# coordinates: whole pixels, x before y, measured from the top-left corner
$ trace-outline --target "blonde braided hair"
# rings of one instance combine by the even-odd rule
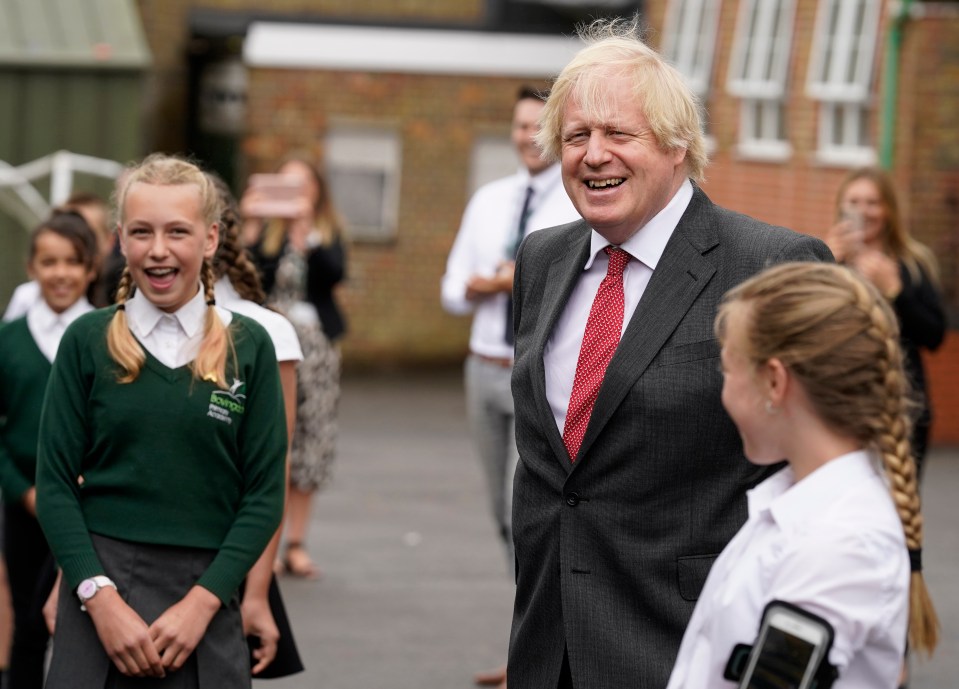
[[[196,356],[190,365],[195,379],[210,380],[223,389],[229,389],[226,376],[226,363],[228,350],[232,358],[233,370],[237,369],[236,353],[230,331],[223,323],[215,309],[215,295],[214,291],[215,281],[214,270],[209,260],[204,260],[201,271],[201,278],[207,306],[205,317],[204,336]]]
[[[931,654],[937,644],[939,623],[921,573],[923,525],[914,464],[909,440],[911,429],[909,387],[903,367],[896,316],[875,287],[849,268],[822,263],[790,263],[776,266],[745,282],[727,293],[716,320],[717,337],[723,339],[729,312],[739,304],[748,304],[744,354],[757,366],[775,358],[781,361],[801,384],[819,417],[837,432],[856,439],[862,446],[879,452],[890,486],[891,496],[901,522],[911,562],[909,640],[912,648]]]
[[[117,306],[117,310],[108,327],[107,334],[108,350],[111,356],[123,370],[118,376],[119,383],[129,383],[135,380],[145,362],[146,356],[142,347],[130,331],[125,312],[125,303],[132,293],[133,281],[129,267],[125,265],[119,282],[115,300]]]

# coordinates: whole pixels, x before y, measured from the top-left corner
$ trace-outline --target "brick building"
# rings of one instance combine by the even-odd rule
[[[343,346],[348,367],[438,366],[461,361],[467,348],[468,321],[443,314],[438,301],[439,282],[463,207],[476,183],[511,169],[506,142],[513,97],[520,84],[546,85],[550,74],[544,66],[511,72],[497,68],[486,74],[458,65],[478,31],[505,40],[502,50],[484,45],[489,62],[515,48],[517,27],[553,34],[539,53],[560,50],[561,34],[582,14],[508,0],[367,0],[360,2],[275,0],[269,17],[257,12],[258,3],[240,0],[138,0],[155,63],[150,89],[148,147],[169,150],[194,149],[209,160],[225,160],[228,175],[240,183],[248,172],[270,170],[286,151],[307,148],[324,158],[353,225],[349,283],[341,294],[353,328]],[[652,39],[683,70],[706,104],[712,150],[705,189],[715,201],[763,219],[818,235],[832,222],[835,189],[848,168],[886,158],[901,191],[904,210],[917,237],[937,250],[953,316],[959,304],[959,3],[868,0],[648,0],[644,3],[611,1],[609,12],[642,6]],[[929,360],[937,442],[959,442],[959,335],[952,331],[944,347]],[[202,128],[203,72],[223,61],[241,65],[246,109],[242,126]],[[426,69],[386,55],[393,40],[405,36],[427,41],[461,30],[461,47],[435,54],[436,69]],[[383,40],[367,43],[362,30]],[[323,50],[341,39],[343,48]]]

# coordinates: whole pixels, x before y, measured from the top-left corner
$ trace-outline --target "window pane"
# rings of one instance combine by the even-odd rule
[[[692,89],[702,97],[707,93],[713,66],[715,40],[719,10],[721,0],[672,0],[668,8],[664,30],[663,53],[686,78]]]
[[[830,68],[835,58],[835,46],[838,34],[839,15],[840,9],[838,0],[827,0],[829,17],[827,23],[826,33],[824,37],[824,52],[819,78],[820,82],[829,83]]]

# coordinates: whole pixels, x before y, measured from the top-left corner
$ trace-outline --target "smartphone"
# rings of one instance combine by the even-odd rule
[[[289,175],[266,173],[259,173],[249,176],[247,192],[250,196],[250,200],[245,209],[249,215],[262,218],[293,218],[303,211],[303,198],[307,192],[302,179],[294,175]]]
[[[766,607],[757,640],[749,656],[745,671],[740,679],[739,689],[808,689],[814,681],[821,662],[826,656],[831,645],[833,633],[830,625],[825,621],[794,606],[775,601]]]

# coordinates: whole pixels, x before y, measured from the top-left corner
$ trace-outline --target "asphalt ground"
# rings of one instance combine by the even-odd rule
[[[325,575],[317,582],[284,577],[280,581],[306,671],[293,677],[254,683],[267,689],[466,689],[473,686],[473,673],[505,662],[512,602],[512,585],[488,509],[483,477],[468,436],[461,377],[455,370],[436,373],[347,377],[343,384],[339,453],[332,483],[316,500],[307,545]],[[935,448],[930,455],[924,485],[926,544],[924,551],[927,581],[942,622],[941,646],[931,660],[912,660],[912,689],[952,689],[959,686],[959,534],[959,448]]]

